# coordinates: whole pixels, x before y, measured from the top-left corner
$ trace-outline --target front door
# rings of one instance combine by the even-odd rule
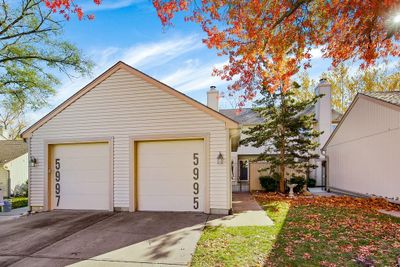
[[[236,190],[234,191],[239,192],[248,192],[249,190],[249,160],[239,160],[239,178],[237,182]]]

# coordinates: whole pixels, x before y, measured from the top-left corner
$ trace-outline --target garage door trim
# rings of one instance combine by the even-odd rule
[[[52,185],[52,177],[49,166],[51,166],[51,162],[52,158],[51,151],[52,146],[58,145],[75,144],[101,143],[107,143],[109,147],[109,176],[110,186],[109,192],[110,196],[109,211],[113,211],[114,207],[113,199],[114,189],[113,164],[113,157],[114,159],[113,150],[113,137],[94,137],[90,138],[80,138],[62,139],[58,139],[44,140],[44,153],[45,151],[44,160],[44,175],[45,179],[44,196],[45,210],[49,210],[53,209],[52,204],[52,190],[48,190]],[[34,156],[33,154],[28,156]]]
[[[199,140],[203,140],[204,145],[205,161],[205,195],[204,193],[205,201],[205,206],[204,213],[210,213],[210,209],[209,182],[209,141],[210,137],[209,133],[184,133],[182,134],[173,134],[155,135],[133,136],[130,137],[130,157],[129,161],[130,171],[129,178],[130,184],[129,186],[130,188],[129,192],[130,196],[129,211],[133,212],[138,210],[138,201],[137,182],[138,178],[137,171],[137,156],[136,158],[137,150],[137,145],[139,142],[154,141],[178,141]]]

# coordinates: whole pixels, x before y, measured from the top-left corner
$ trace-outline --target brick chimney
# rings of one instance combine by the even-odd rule
[[[210,90],[207,93],[207,106],[217,111],[219,111],[219,92],[216,88],[216,86],[210,86]]]

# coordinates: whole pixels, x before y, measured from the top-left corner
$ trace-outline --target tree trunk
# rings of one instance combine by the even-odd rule
[[[285,191],[285,181],[286,177],[285,176],[285,165],[283,164],[281,164],[280,169],[280,174],[279,191],[282,193],[286,192]]]
[[[285,173],[285,126],[283,122],[280,128],[281,141],[280,156],[280,174],[279,191],[282,193],[286,192],[285,191],[285,178],[286,180]],[[285,111],[285,105],[284,96],[284,92],[281,92],[281,99],[282,111],[282,115]]]

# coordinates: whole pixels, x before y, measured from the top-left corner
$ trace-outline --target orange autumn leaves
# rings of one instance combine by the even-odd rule
[[[261,202],[268,201],[276,201],[281,200],[288,201],[293,206],[319,206],[317,207],[349,208],[360,209],[364,211],[373,213],[378,214],[379,210],[396,211],[400,211],[400,206],[389,202],[383,198],[358,198],[347,196],[334,196],[330,197],[314,196],[299,196],[295,198],[290,198],[284,195],[277,193],[270,193],[258,192],[254,194],[254,195],[257,200]]]
[[[281,231],[272,251],[266,260],[266,266],[295,266],[299,265],[316,266],[345,266],[357,264],[361,266],[394,266],[400,258],[400,228],[398,219],[382,215],[378,210],[389,210],[400,211],[400,206],[393,204],[382,198],[354,198],[346,196],[334,197],[327,197],[299,196],[293,199],[280,194],[259,192],[254,194],[259,203],[264,204],[279,202],[289,202],[290,207]]]
[[[223,67],[214,71],[215,75],[232,82],[230,89],[235,90],[244,90],[245,99],[250,99],[254,97],[256,92],[260,90],[272,91],[281,86],[285,91],[291,87],[290,79],[302,68],[310,67],[311,49],[317,47],[321,49],[323,57],[332,59],[333,66],[348,60],[360,61],[362,68],[375,64],[378,58],[399,57],[399,47],[396,43],[399,39],[398,27],[391,24],[392,16],[400,11],[398,0],[290,0],[277,1],[273,0],[254,0],[250,1],[234,0],[204,0],[200,2],[189,0],[153,0],[153,4],[157,11],[163,25],[169,25],[176,12],[185,12],[186,20],[198,23],[206,34],[204,42],[207,46],[218,50],[218,54],[228,56],[229,62]]]
[[[70,18],[70,14],[72,13],[76,14],[79,20],[81,20],[86,16],[84,16],[84,12],[80,6],[76,4],[74,0],[42,0],[48,8],[52,10],[53,13],[57,13],[57,12],[64,16],[65,19],[69,20]],[[87,19],[92,20],[94,19],[94,15],[89,13],[86,17]],[[90,0],[97,5],[101,5],[101,0]]]
[[[305,69],[309,67],[313,49],[321,49],[322,57],[332,59],[333,67],[344,61],[356,61],[363,68],[376,64],[378,59],[400,56],[400,50],[398,45],[400,24],[395,22],[395,16],[400,14],[400,0],[226,0],[151,0],[164,27],[170,25],[176,13],[181,12],[185,13],[185,21],[198,23],[206,35],[203,41],[206,46],[217,51],[217,55],[228,56],[228,62],[221,68],[214,70],[213,74],[231,82],[230,90],[243,92],[243,100],[253,99],[258,91],[267,90],[272,92],[280,87],[287,91],[291,85],[291,79],[301,68]],[[73,0],[42,0],[55,12],[59,10],[68,17],[70,12],[76,13],[81,20],[84,16],[81,8],[75,5]],[[100,0],[87,0],[100,4]]]

